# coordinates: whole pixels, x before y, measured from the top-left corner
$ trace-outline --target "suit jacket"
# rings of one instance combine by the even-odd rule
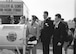
[[[62,42],[60,41],[65,41],[67,36],[66,27],[67,26],[63,23],[61,22],[59,23],[57,28],[54,27],[53,38],[53,40],[59,41]]]
[[[49,43],[51,38],[50,37],[52,36],[53,32],[53,27],[54,29],[53,22],[54,21],[47,19],[46,20],[42,26],[43,26],[42,30],[41,31],[41,41],[44,42],[48,42]]]

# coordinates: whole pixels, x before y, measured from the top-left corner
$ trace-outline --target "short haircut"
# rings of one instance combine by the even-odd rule
[[[75,23],[76,21],[76,17],[75,16],[73,20],[74,20]]]
[[[54,16],[58,16],[56,17],[61,18],[61,14],[57,14]]]
[[[44,13],[48,15],[48,11],[44,11]]]

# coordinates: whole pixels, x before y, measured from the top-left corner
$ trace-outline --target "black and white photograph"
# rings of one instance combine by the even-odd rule
[[[0,0],[0,54],[76,54],[76,0]]]

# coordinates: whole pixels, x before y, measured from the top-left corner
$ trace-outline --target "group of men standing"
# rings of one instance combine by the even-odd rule
[[[55,16],[55,20],[53,21],[48,19],[48,12],[46,11],[45,10],[44,15],[43,28],[41,30],[41,40],[43,48],[43,54],[49,54],[49,46],[51,39],[52,35],[53,37],[53,54],[62,54],[62,49],[65,38],[67,37],[66,26],[61,20],[61,14],[56,14]]]
[[[43,48],[43,54],[49,54],[49,45],[50,45],[50,42],[52,38],[52,44],[53,44],[53,54],[62,54],[62,47],[63,47],[64,43],[66,41],[66,42],[70,42],[71,45],[72,40],[70,41],[68,33],[69,31],[67,23],[63,21],[62,17],[61,17],[61,14],[58,13],[55,15],[55,20],[52,20],[48,16],[49,13],[47,11],[44,11],[43,16],[44,17],[44,20],[39,24],[38,18],[36,16],[32,16],[32,22],[27,24],[27,33],[26,33],[27,35],[26,35],[27,37],[32,37],[35,36],[37,40],[41,39],[42,47]],[[35,47],[33,47],[32,54],[36,54],[36,46]],[[76,48],[74,48],[74,52],[75,52]],[[75,47],[76,43],[74,44]],[[74,53],[74,54],[76,54]],[[75,41],[76,42],[76,41]]]

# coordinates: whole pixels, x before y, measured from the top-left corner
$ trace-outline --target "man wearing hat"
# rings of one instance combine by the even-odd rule
[[[29,41],[38,40],[40,35],[40,30],[39,26],[36,22],[36,18],[37,19],[35,15],[32,15],[32,22],[27,24],[27,29],[26,33],[27,31],[26,35],[29,40]],[[36,47],[35,45],[32,49],[32,54],[36,54]],[[31,39],[31,37],[32,37],[32,38]],[[35,39],[35,37],[36,37],[36,38]]]

